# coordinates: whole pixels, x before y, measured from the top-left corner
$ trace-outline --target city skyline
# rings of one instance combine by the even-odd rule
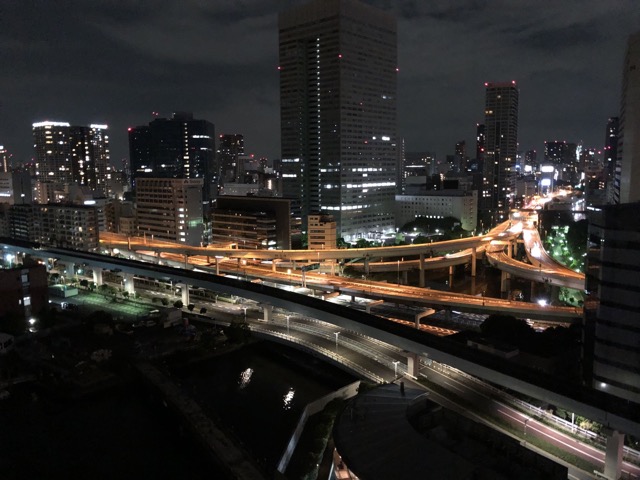
[[[18,162],[34,158],[30,124],[41,120],[66,121],[75,124],[104,123],[110,125],[111,160],[117,167],[128,154],[126,128],[151,121],[153,111],[168,119],[174,111],[193,111],[196,116],[213,122],[220,133],[243,133],[247,151],[271,158],[280,157],[279,121],[277,13],[302,1],[273,1],[261,2],[193,4],[187,8],[173,1],[160,10],[145,2],[106,6],[69,1],[62,4],[8,5],[3,12],[7,26],[0,34],[0,49],[9,67],[0,80],[5,95],[0,106],[0,141]],[[607,118],[618,115],[620,97],[621,69],[627,37],[638,28],[640,13],[631,2],[564,2],[540,8],[535,1],[519,1],[496,7],[466,1],[452,8],[445,3],[393,2],[381,0],[365,2],[389,12],[398,18],[398,92],[398,126],[407,151],[434,150],[439,159],[452,152],[459,139],[471,146],[476,124],[483,122],[484,82],[517,81],[520,92],[519,150],[541,149],[545,140],[583,141],[585,146],[603,148]]]

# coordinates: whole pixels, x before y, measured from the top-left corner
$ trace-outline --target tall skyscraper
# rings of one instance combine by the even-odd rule
[[[282,13],[279,18],[282,172],[284,197],[299,199],[299,205],[292,203],[293,212],[305,222],[309,214],[332,214],[336,220],[339,235],[349,240],[394,228],[393,206],[396,183],[397,136],[396,129],[397,61],[397,30],[395,17],[355,0],[315,0]]]
[[[613,178],[617,156],[619,121],[619,117],[610,117],[607,122],[605,138],[604,155],[604,165],[608,175]]]
[[[203,200],[209,200],[213,191],[215,152],[215,127],[210,121],[194,119],[192,113],[184,112],[173,113],[172,119],[156,118],[146,126],[140,126],[129,129],[129,145],[132,182],[135,187],[137,178],[164,178],[203,179]]]
[[[8,164],[8,155],[7,151],[2,144],[1,146],[0,144],[0,172],[9,172],[10,168]]]
[[[107,133],[108,125],[73,126],[65,122],[52,122],[46,121],[33,124],[34,147],[36,160],[36,180],[41,184],[64,185],[74,183],[91,188],[98,196],[105,196],[109,194],[108,189],[110,170],[109,138]],[[54,202],[58,199],[48,198],[49,202]]]
[[[640,265],[640,249],[638,243],[640,228],[640,219],[637,214],[640,203],[621,204],[589,209],[589,226],[586,279],[586,291],[588,296],[585,302],[584,366],[586,379],[591,381],[593,387],[640,404],[640,331],[637,326],[640,309],[640,277],[637,272]]]
[[[614,203],[627,203],[640,201],[640,31],[629,36],[623,68],[623,75],[618,137],[618,147],[614,186]]]
[[[486,128],[484,124],[477,124],[476,131],[476,160],[481,164],[484,157],[486,146]]]
[[[218,185],[221,186],[228,182],[232,182],[237,181],[238,171],[238,157],[244,155],[244,139],[242,134],[220,134],[217,153],[217,166],[216,171],[218,178]]]
[[[485,83],[486,92],[485,105],[485,120],[486,142],[484,168],[485,186],[483,190],[482,208],[484,216],[490,217],[492,222],[498,222],[505,219],[512,200],[511,178],[516,157],[517,149],[518,115],[519,93],[515,81],[504,83]]]

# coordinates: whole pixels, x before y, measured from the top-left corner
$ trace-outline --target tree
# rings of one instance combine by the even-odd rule
[[[251,332],[247,323],[242,321],[232,321],[229,326],[225,330],[225,334],[231,343],[242,343],[247,342],[251,335]]]
[[[81,279],[79,283],[82,288],[88,289],[89,287],[89,281],[86,279]]]
[[[187,307],[190,312],[193,312],[194,308],[195,310],[195,305],[193,304],[189,304]]]
[[[174,305],[175,308],[182,309],[184,305],[182,301],[180,300],[176,300],[178,301],[175,301],[173,305]]]
[[[163,306],[167,306],[169,304],[169,300],[168,299],[163,297],[161,300],[161,302]]]
[[[124,299],[128,299],[130,295],[128,291],[127,292],[126,290],[122,292],[122,295]]]
[[[205,307],[202,307],[200,310],[200,314],[204,314],[202,315],[206,314],[207,310]]]

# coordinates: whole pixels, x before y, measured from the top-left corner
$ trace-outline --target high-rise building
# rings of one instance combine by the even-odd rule
[[[617,155],[618,139],[619,121],[619,117],[610,117],[607,122],[605,138],[604,155],[604,165],[608,175],[612,178],[615,171],[615,167]]]
[[[619,119],[617,160],[615,172],[614,189],[614,203],[625,203],[636,202],[640,200],[640,31],[629,37],[623,68],[623,75],[620,112]]]
[[[396,126],[397,66],[397,26],[394,16],[355,0],[313,0],[308,3],[288,10],[279,16],[279,58],[281,109],[281,130],[283,195],[300,203],[292,203],[293,213],[305,222],[309,214],[332,214],[336,220],[339,233],[347,241],[379,232],[392,230],[394,226],[393,204],[396,185],[397,138]]]
[[[203,200],[209,200],[213,193],[215,153],[215,129],[213,124],[206,120],[193,119],[193,113],[183,112],[176,112],[171,119],[156,118],[146,126],[140,126],[128,129],[131,172],[133,185],[137,186],[137,178],[166,178],[203,179]]]
[[[238,157],[244,155],[244,139],[242,134],[220,134],[217,154],[217,165],[216,172],[218,179],[218,186],[222,186],[228,182],[236,182],[238,175]]]
[[[484,158],[484,183],[482,205],[483,214],[493,222],[497,222],[507,218],[506,214],[511,205],[512,199],[512,173],[517,151],[518,116],[519,93],[515,81],[504,83],[485,83],[486,92],[485,105],[485,118],[486,146]]]
[[[477,124],[476,131],[476,161],[482,164],[482,160],[483,160],[486,147],[486,128],[484,124]]]
[[[10,238],[38,243],[45,245],[84,251],[96,251],[99,246],[99,227],[97,209],[93,206],[86,206],[55,204],[15,204],[9,209]]]
[[[1,146],[0,144],[0,172],[9,172],[10,168],[8,164],[8,155],[7,151],[2,144]]]
[[[204,227],[202,196],[203,179],[154,178],[138,177],[136,185],[136,219],[140,236],[197,246],[201,245],[203,241]]]
[[[586,378],[591,381],[593,387],[640,404],[640,332],[637,326],[640,309],[640,276],[638,272],[640,265],[640,219],[637,214],[640,202],[620,205],[610,205],[600,208],[591,208],[589,212],[589,227],[586,276],[585,326],[584,347]]]
[[[65,122],[52,122],[46,121],[33,124],[34,145],[36,161],[36,179],[42,191],[51,191],[63,185],[75,183],[79,185],[88,187],[99,196],[107,196],[110,173],[110,167],[109,138],[107,134],[107,125],[73,126]],[[41,198],[46,197],[46,202],[54,202],[60,199],[40,194]]]

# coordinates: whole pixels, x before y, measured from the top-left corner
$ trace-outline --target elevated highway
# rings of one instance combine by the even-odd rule
[[[305,316],[315,318],[388,343],[413,354],[447,364],[485,380],[556,405],[618,430],[640,436],[640,408],[604,392],[587,388],[580,385],[571,385],[527,368],[513,364],[483,352],[471,349],[450,339],[432,336],[422,331],[389,321],[382,318],[319,299],[272,287],[259,283],[253,283],[211,274],[81,252],[60,249],[38,248],[37,246],[7,240],[1,242],[4,246],[26,252],[36,257],[58,258],[68,262],[83,262],[96,267],[156,278],[169,278],[176,282],[251,299],[271,308],[278,307]]]

